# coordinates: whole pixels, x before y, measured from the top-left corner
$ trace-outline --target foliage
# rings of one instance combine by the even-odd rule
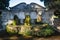
[[[16,26],[14,25],[16,25],[16,21],[14,19],[12,25]]]
[[[22,34],[23,36],[43,36],[46,37],[47,36],[53,35],[55,33],[55,30],[54,27],[51,26],[47,24],[44,24],[43,26],[46,26],[41,28],[41,29],[40,26],[37,26],[32,28],[31,26],[22,26],[17,30],[15,27],[12,27],[13,26],[7,25],[6,29],[8,33],[17,33],[17,31],[18,31],[18,34]],[[19,30],[19,31],[18,30]]]
[[[51,35],[55,33],[55,31],[53,27],[49,25],[41,29],[40,35],[42,36],[46,36],[44,37]]]
[[[0,9],[4,9],[9,6],[9,1],[11,0],[0,0]]]
[[[55,11],[55,15],[59,16],[60,18],[60,0],[41,0],[39,1],[43,1],[45,6],[46,6],[46,8],[50,9],[54,9]]]
[[[52,35],[56,32],[55,31],[53,27],[49,25],[45,25],[45,27],[39,28],[37,29],[40,29],[36,31],[32,30],[32,35],[35,36],[44,36],[44,37]]]
[[[28,31],[25,31],[23,35],[28,36],[32,35],[31,34],[31,31],[27,30]]]
[[[32,31],[32,36],[40,36],[40,31]]]
[[[21,29],[19,33],[20,34],[22,34],[24,36],[30,36],[31,34],[31,27],[27,26],[29,27],[25,26],[23,27],[21,27]]]
[[[40,36],[40,26],[35,26],[37,27],[33,27],[32,30],[32,36]]]
[[[39,1],[44,1],[44,5],[49,8],[56,8],[60,9],[60,0],[41,0]]]

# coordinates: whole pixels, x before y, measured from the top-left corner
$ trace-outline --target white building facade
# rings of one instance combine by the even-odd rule
[[[53,14],[52,14],[52,12],[49,11],[47,12],[45,11],[45,8],[35,3],[30,3],[31,4],[21,3],[11,8],[10,10],[4,10],[4,11],[2,11],[2,25],[7,25],[8,24],[8,21],[13,20],[13,19],[16,14],[17,16],[20,19],[20,23],[23,24],[26,17],[26,15],[29,15],[31,20],[31,23],[35,23],[35,21],[38,18],[39,15],[41,18],[39,18],[40,19],[42,20],[42,22],[45,22],[48,23],[52,25],[53,24],[53,21],[50,20],[50,19],[52,17]],[[4,26],[2,27],[5,28]],[[51,15],[50,17],[49,15]],[[41,18],[42,18],[42,19]]]

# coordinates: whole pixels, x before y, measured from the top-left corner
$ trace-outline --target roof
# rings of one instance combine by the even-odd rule
[[[20,3],[10,8],[13,8],[18,6],[22,4],[26,4],[27,3],[24,2]]]
[[[41,7],[45,9],[46,8],[36,3],[32,3],[34,2],[30,3],[29,5],[33,5],[34,4],[35,5],[39,5],[37,6]],[[22,4],[28,5],[28,4],[25,3],[25,2],[21,2],[23,3],[20,3],[13,7],[11,8],[14,8]]]
[[[30,2],[30,6],[32,4],[38,5],[40,7],[44,8],[44,9],[46,8],[36,3],[32,2],[31,4]]]

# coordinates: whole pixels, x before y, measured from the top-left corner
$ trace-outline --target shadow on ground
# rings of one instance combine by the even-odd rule
[[[0,40],[33,40],[33,38],[31,37],[28,38],[21,35],[15,34],[10,34],[5,31],[0,31]]]
[[[21,35],[15,34],[8,34],[7,32],[3,31],[1,31],[0,34],[0,40],[60,40],[60,35],[56,35],[55,37],[55,35],[50,37],[44,37],[46,38],[42,37],[25,37]]]

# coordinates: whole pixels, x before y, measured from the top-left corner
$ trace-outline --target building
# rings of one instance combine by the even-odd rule
[[[33,23],[35,23],[35,19],[36,21],[38,17],[39,19],[39,20],[43,22],[48,23],[51,25],[53,25],[53,23],[54,19],[52,18],[53,14],[54,16],[53,11],[50,10],[48,11],[45,10],[47,9],[35,3],[25,4],[27,3],[21,3],[11,8],[9,9],[11,10],[2,10],[2,14],[1,12],[2,18],[1,16],[2,21],[3,29],[5,29],[5,25],[7,25],[7,23],[11,20],[13,20],[15,15],[20,19],[20,23],[23,24],[25,19],[27,15],[29,15],[31,19],[31,23],[35,24]],[[50,19],[51,19],[51,20],[50,21]],[[53,21],[52,22],[52,20],[53,20]]]

